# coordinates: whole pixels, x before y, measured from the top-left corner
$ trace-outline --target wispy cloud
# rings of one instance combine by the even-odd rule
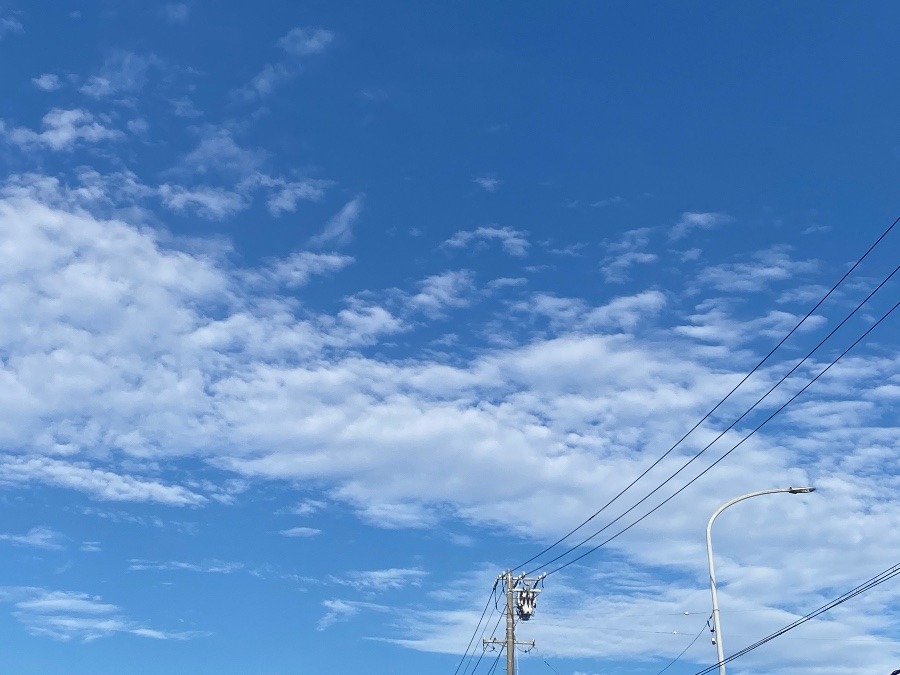
[[[168,2],[160,8],[160,14],[165,21],[171,24],[183,25],[190,19],[190,6],[186,3]]]
[[[316,27],[295,27],[284,36],[278,40],[278,46],[290,55],[305,56],[322,52],[327,46],[333,42],[335,36],[332,31]]]
[[[252,78],[249,83],[233,92],[237,97],[247,100],[262,98],[272,93],[276,88],[298,76],[301,71],[300,59],[321,53],[331,44],[335,36],[333,32],[322,28],[295,27],[275,43],[289,57],[283,60],[265,64],[257,75]]]
[[[15,608],[14,614],[30,633],[64,641],[75,639],[89,641],[119,633],[128,633],[136,636],[162,640],[169,639],[188,639],[202,635],[196,632],[171,632],[149,628],[124,617],[120,608],[113,604],[103,602],[100,597],[72,591],[56,591],[33,587],[0,587],[0,600],[13,604]]]
[[[279,531],[283,536],[295,538],[308,538],[316,536],[321,533],[321,529],[299,526]]]
[[[681,216],[680,220],[670,229],[669,236],[670,240],[676,241],[685,237],[696,230],[710,230],[733,221],[732,217],[724,213],[718,212],[684,212]]]
[[[46,527],[34,527],[25,534],[18,535],[12,534],[0,534],[0,541],[7,542],[17,546],[23,546],[47,549],[61,549],[63,536],[58,532]]]
[[[0,41],[7,35],[11,33],[24,33],[24,27],[21,21],[14,16],[8,15],[4,17],[0,17]]]
[[[473,181],[486,191],[492,193],[497,191],[502,183],[501,180],[493,176],[482,176],[474,179]]]
[[[159,195],[164,205],[177,212],[194,212],[204,218],[212,220],[220,220],[233,215],[247,207],[247,201],[242,195],[220,188],[205,186],[187,187],[179,185],[165,184],[159,187]]]
[[[367,602],[340,600],[340,599],[324,600],[321,605],[327,610],[325,615],[321,618],[317,624],[317,631],[323,631],[335,623],[344,622],[357,615],[364,610],[384,612],[390,611],[385,606]]]
[[[409,586],[418,586],[429,573],[418,568],[388,568],[388,569],[348,572],[340,576],[330,576],[329,580],[333,583],[351,587],[359,591],[374,592],[381,592],[399,589]]]
[[[124,50],[115,52],[107,58],[99,72],[91,76],[79,90],[83,93],[94,98],[104,98],[120,94],[131,94],[139,92],[144,86],[151,68],[163,66],[161,60],[153,54],[138,54],[134,52]]]
[[[334,253],[317,253],[306,251],[299,251],[284,259],[277,261],[271,268],[272,275],[274,280],[289,287],[299,287],[305,285],[312,276],[325,274],[338,271],[349,265],[355,260],[351,257]]]
[[[477,246],[493,240],[499,242],[504,251],[510,255],[517,257],[523,257],[527,255],[530,244],[527,238],[527,232],[508,227],[483,226],[474,230],[462,231],[457,232],[443,243],[443,246],[450,248],[466,248],[473,244]]]
[[[213,560],[195,563],[180,561],[153,561],[138,559],[131,559],[129,563],[128,569],[134,571],[183,571],[218,574],[228,574],[245,568],[242,563]]]
[[[361,216],[364,195],[360,194],[345,204],[337,214],[330,219],[321,233],[310,239],[310,245],[320,247],[326,244],[341,246],[348,244],[353,239],[353,227]]]
[[[787,247],[774,247],[767,250],[753,253],[749,262],[728,263],[706,267],[699,272],[696,284],[724,291],[756,292],[778,282],[783,282],[815,271],[819,264],[814,260],[800,260],[792,258]]]
[[[47,457],[31,456],[0,455],[0,483],[14,484],[35,482],[76,489],[92,494],[95,498],[108,501],[125,501],[152,502],[174,505],[197,505],[207,502],[206,498],[183,487],[170,485],[91,467],[82,462],[72,463]]]

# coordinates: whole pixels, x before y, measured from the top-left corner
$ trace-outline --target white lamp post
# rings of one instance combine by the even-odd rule
[[[738,502],[754,497],[769,494],[779,493],[804,494],[815,491],[815,487],[789,487],[757,491],[737,497],[721,505],[712,515],[707,525],[706,538],[712,603],[713,623],[717,652],[719,675],[726,675],[723,644],[719,612],[717,592],[711,540],[711,531],[713,523],[721,512]]]

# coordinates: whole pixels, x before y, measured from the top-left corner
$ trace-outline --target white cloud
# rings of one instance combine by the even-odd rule
[[[669,233],[670,240],[675,241],[684,238],[696,230],[710,230],[725,224],[733,222],[733,218],[725,213],[715,212],[684,212],[681,216],[680,220],[672,227]]]
[[[312,246],[322,246],[330,243],[339,246],[348,244],[353,239],[353,227],[358,220],[362,211],[363,195],[360,194],[344,205],[340,211],[330,219],[321,233],[309,239]]]
[[[159,187],[159,194],[164,205],[176,212],[193,211],[204,218],[212,220],[220,220],[231,216],[247,207],[247,203],[244,197],[239,194],[225,189],[206,186],[199,186],[191,188],[179,185],[165,184]]]
[[[609,206],[622,204],[624,200],[621,196],[617,195],[612,197],[600,200],[590,203],[590,207],[599,208]]]
[[[207,126],[200,133],[201,137],[198,145],[183,158],[182,166],[191,173],[202,175],[219,175],[223,174],[244,179],[253,174],[266,158],[262,151],[244,148],[238,145],[233,131],[225,127]]]
[[[31,634],[45,636],[64,641],[75,639],[89,641],[119,633],[124,633],[157,639],[187,639],[199,635],[191,632],[169,632],[148,628],[124,617],[118,606],[102,602],[101,598],[80,592],[64,591],[54,591],[33,587],[0,587],[0,600],[13,604],[15,608],[14,614]]]
[[[78,490],[92,497],[192,505],[206,504],[207,488],[163,483],[155,466],[178,467],[180,457],[197,458],[253,482],[269,479],[321,485],[331,501],[348,506],[380,526],[439,526],[450,518],[549,542],[615,494],[729,389],[755,360],[743,341],[734,349],[678,327],[735,328],[735,335],[776,334],[798,317],[742,306],[743,317],[703,296],[682,316],[683,288],[639,289],[627,296],[557,297],[539,289],[522,299],[535,310],[513,316],[522,331],[515,341],[442,359],[423,352],[397,360],[386,356],[394,330],[416,331],[377,303],[374,290],[325,313],[244,283],[248,271],[205,249],[177,250],[159,232],[97,217],[67,202],[57,180],[21,177],[0,202],[0,342],[6,350],[0,373],[0,444],[17,452],[0,460],[0,477],[13,484],[34,480]],[[535,628],[559,640],[559,653],[642,653],[637,639],[620,643],[581,642],[591,624],[568,640],[548,629],[608,612],[670,607],[708,596],[704,586],[702,524],[721,501],[761,486],[811,482],[821,491],[805,500],[762,500],[750,510],[735,509],[717,533],[723,605],[778,621],[867,570],[877,571],[900,555],[892,496],[900,485],[890,462],[900,442],[894,414],[896,354],[863,350],[811,390],[796,417],[777,418],[682,498],[610,545],[600,568],[589,557],[580,572],[590,577],[618,557],[624,567],[649,577],[622,576],[637,588],[659,589],[645,598],[626,590],[553,606],[567,584],[559,578],[545,591]],[[463,305],[478,296],[470,272],[428,276],[412,292],[394,291],[415,313]],[[696,451],[793,363],[774,359],[682,449]],[[879,635],[888,625],[867,623],[889,611],[895,596],[876,594],[838,624],[840,635]],[[424,649],[461,648],[448,614],[423,619]],[[453,323],[453,331],[481,331],[482,306]],[[654,481],[679,465],[684,455],[664,461],[650,476]],[[333,620],[365,608],[335,604]],[[695,464],[702,469],[722,453],[718,447]],[[748,621],[741,628],[748,634],[765,627]],[[612,589],[614,580],[603,578],[594,586]],[[669,645],[646,653],[671,656]],[[756,672],[778,672],[767,660]],[[819,654],[803,662],[820,667]]]
[[[502,181],[492,176],[482,176],[474,179],[473,181],[486,191],[491,193],[496,192],[499,187],[502,183]]]
[[[619,254],[615,256],[607,258],[601,263],[601,271],[605,280],[609,283],[622,283],[628,280],[627,272],[635,265],[642,264],[650,264],[658,261],[658,256],[652,253],[636,251],[632,251]]]
[[[335,599],[322,601],[322,604],[327,610],[326,614],[320,619],[317,625],[317,631],[323,631],[335,623],[344,622],[357,615],[364,610],[383,612],[389,611],[386,607],[372,603],[355,601],[349,601]]]
[[[190,17],[190,6],[186,3],[182,3],[168,2],[161,9],[161,15],[169,24],[186,24]]]
[[[325,29],[296,27],[278,40],[277,45],[292,58],[288,60],[265,64],[257,75],[252,78],[248,84],[234,91],[233,94],[245,100],[252,100],[264,97],[272,93],[276,88],[298,76],[301,71],[298,58],[320,53],[334,40],[334,32]]]
[[[194,563],[179,561],[153,561],[138,559],[131,559],[129,563],[128,569],[134,571],[185,571],[218,574],[228,574],[245,568],[242,563],[213,560]]]
[[[322,52],[335,38],[333,31],[320,28],[296,27],[290,31],[278,41],[278,46],[289,54],[297,56],[304,56]]]
[[[527,238],[527,232],[517,230],[508,226],[504,227],[485,226],[469,231],[459,231],[444,242],[443,246],[451,248],[465,248],[474,243],[476,247],[481,243],[488,241],[498,241],[505,252],[516,257],[523,257],[527,254],[530,244]]]
[[[37,88],[47,92],[56,91],[62,86],[59,78],[56,74],[44,73],[38,77],[32,78],[32,81]]]
[[[783,247],[774,247],[767,250],[752,254],[752,261],[742,263],[728,263],[706,267],[699,272],[696,283],[704,287],[711,287],[721,291],[736,292],[753,292],[760,291],[776,283],[791,280],[798,276],[814,272],[818,267],[816,260],[798,260],[791,257],[789,248]]]
[[[351,587],[358,591],[377,592],[400,589],[410,585],[418,586],[429,573],[417,568],[388,568],[388,569],[348,572],[341,576],[330,576],[329,578],[332,583]]]
[[[316,536],[322,532],[316,528],[298,526],[280,531],[283,536],[295,538],[307,538]]]
[[[13,16],[7,16],[3,17],[0,17],[0,41],[8,34],[13,33],[24,33],[24,27],[20,20]]]
[[[354,262],[353,257],[332,253],[317,253],[306,251],[298,251],[287,258],[280,260],[273,265],[271,269],[274,280],[289,287],[299,287],[305,285],[312,276],[325,274],[338,271]]]
[[[84,463],[72,463],[46,457],[0,455],[0,483],[15,484],[37,482],[82,491],[100,500],[150,502],[180,506],[204,504],[208,499],[181,486],[166,485],[155,481],[136,478],[132,476],[94,468]]]
[[[608,283],[623,283],[629,279],[628,273],[633,266],[640,264],[650,264],[658,261],[658,256],[645,250],[650,242],[651,228],[640,228],[624,232],[617,241],[606,243],[606,248],[609,253],[601,262],[601,272]]]
[[[4,541],[19,546],[24,546],[47,549],[58,549],[62,548],[61,540],[63,539],[62,535],[58,532],[46,527],[36,527],[31,529],[25,534],[21,535],[5,534],[0,534],[0,541]]]
[[[93,143],[120,140],[125,136],[121,131],[104,126],[104,120],[99,120],[93,115],[84,109],[74,109],[66,110],[55,108],[42,117],[43,130],[39,132],[23,127],[6,128],[0,121],[0,134],[4,135],[8,141],[20,147],[26,148],[41,144],[55,151],[72,151],[80,142]]]
[[[130,94],[139,92],[145,86],[150,68],[159,67],[163,64],[159,58],[152,54],[139,54],[125,50],[113,52],[105,61],[103,66],[98,73],[91,76],[80,89],[82,93],[94,98],[104,98],[118,94]]]
[[[447,308],[460,308],[468,305],[475,288],[473,272],[466,270],[457,270],[430,276],[421,282],[421,290],[409,299],[409,306],[430,316],[441,316]]]
[[[295,515],[304,516],[313,514],[321,510],[327,506],[326,502],[320,500],[306,499],[299,503],[289,511]]]

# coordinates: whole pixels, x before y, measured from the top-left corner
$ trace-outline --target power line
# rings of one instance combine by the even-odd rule
[[[769,635],[733,654],[724,659],[723,663],[728,663],[752,651],[774,639],[865,592],[870,590],[895,577],[900,575],[900,562],[872,577],[856,587]],[[719,662],[696,673],[693,675],[705,675],[719,668]]]
[[[464,653],[453,674],[457,675],[470,650],[471,649],[479,629],[485,618],[486,613],[495,594],[497,583],[496,579],[495,581],[478,623],[475,628]]]
[[[900,306],[899,301],[874,323],[858,338],[811,380],[753,429],[743,438],[719,458],[667,498],[635,521],[612,536],[573,559],[546,573],[545,576],[549,576],[582,559],[623,534],[644,520],[658,510],[716,466],[756,433],[825,374],[887,318]],[[590,540],[619,520],[658,490],[661,485],[648,495],[603,528],[585,541]],[[684,466],[662,484],[666,483],[684,468]],[[562,555],[570,553],[577,549],[573,548]],[[563,556],[556,557],[551,563]]]
[[[570,553],[593,539],[648,499],[677,476],[723,437],[770,395],[794,373],[826,342],[876,294],[900,269],[900,264],[886,277],[839,323],[811,350],[770,388],[748,409],[723,430],[711,441],[659,485],[611,522],[567,550],[548,561],[542,565],[549,565],[561,559]]]
[[[477,669],[485,654],[485,650],[483,649],[476,662],[472,670],[472,675],[476,673]],[[501,621],[503,618],[503,614],[500,614],[497,621],[491,634],[492,638],[494,637]],[[502,651],[498,650],[498,653],[495,661],[498,660]],[[481,635],[484,636],[484,630]],[[487,623],[485,629],[485,631],[487,627]]]
[[[661,675],[673,665],[678,662],[681,658],[697,641],[709,626],[709,618],[707,620],[700,630],[687,646],[671,661],[656,674]]]
[[[801,326],[843,283],[895,227],[900,221],[899,216],[882,233],[816,304],[737,384],[677,441],[638,476],[600,508],[574,528],[538,553],[517,566],[512,571],[524,567],[550,551],[581,529],[620,498],[676,449],[713,414],[756,372],[768,361],[771,357]],[[554,558],[551,563],[560,558]]]

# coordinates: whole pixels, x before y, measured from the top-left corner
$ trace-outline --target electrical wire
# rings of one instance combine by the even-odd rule
[[[811,380],[753,429],[737,443],[715,461],[667,498],[635,521],[612,536],[573,559],[544,574],[545,578],[578,561],[614,540],[650,516],[706,474],[759,431],[763,427],[825,374],[887,318],[900,306],[899,301],[874,323],[858,338]],[[659,489],[656,489],[629,509],[585,541],[589,540],[619,520]],[[562,555],[578,550],[574,547]],[[553,562],[564,556],[560,555],[551,562]],[[667,482],[682,470],[678,470]]]
[[[721,663],[728,663],[752,651],[774,639],[865,592],[870,590],[895,577],[900,575],[900,562],[872,577],[859,585],[782,628],[735,653],[725,658]],[[695,673],[694,675],[705,675],[718,669],[720,662]]]
[[[482,652],[479,656],[472,670],[472,675],[476,673],[477,669],[483,658],[486,650],[483,648]],[[491,635],[493,640],[500,623],[503,617],[502,613],[498,618]],[[500,652],[502,654],[502,649],[498,651],[497,659],[499,659]],[[486,630],[487,625],[486,623],[485,628]],[[465,675],[465,672],[462,674]],[[482,637],[484,633],[483,631]]]
[[[611,522],[566,551],[543,563],[544,566],[554,563],[590,541],[607,529],[648,499],[672,480],[722,438],[750,413],[755,409],[796,371],[867,303],[900,269],[900,264],[886,277],[839,323],[811,350],[770,388],[747,410],[724,429],[711,441],[659,485]],[[531,570],[530,574],[538,570]]]
[[[477,625],[475,628],[464,653],[454,672],[454,675],[458,675],[460,667],[461,667],[473,645],[475,639],[482,622],[484,622],[486,613],[490,605],[491,601],[494,597],[497,586],[497,580],[495,580],[489,596]],[[487,626],[487,622],[485,622],[485,630]]]
[[[816,304],[738,383],[676,442],[639,475],[605,504],[577,526],[538,553],[511,570],[515,571],[533,562],[553,549],[585,526],[619,499],[676,449],[729,399],[741,386],[771,358],[774,354],[826,300],[830,297],[895,227],[900,221],[899,216],[882,233]]]
[[[678,662],[681,658],[697,641],[709,626],[709,618],[707,620],[695,637],[691,641],[676,657],[657,673],[657,675],[661,675],[673,665]],[[712,618],[711,614],[710,618]]]

